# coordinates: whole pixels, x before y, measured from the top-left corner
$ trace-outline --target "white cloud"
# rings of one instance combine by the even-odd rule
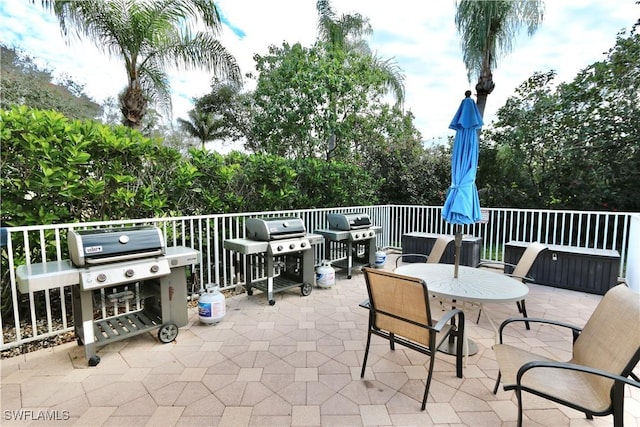
[[[452,134],[448,125],[467,89],[474,89],[468,81],[454,24],[455,0],[431,2],[422,5],[414,0],[397,0],[393,2],[378,0],[334,0],[331,5],[338,14],[357,12],[369,18],[374,30],[369,46],[383,58],[395,57],[406,76],[406,108],[414,113],[416,125],[426,140]],[[502,59],[494,73],[496,89],[488,99],[484,122],[489,123],[517,86],[537,71],[557,70],[559,82],[571,80],[577,72],[594,62],[604,58],[603,53],[614,45],[617,32],[624,27],[629,28],[636,20],[640,9],[633,0],[614,0],[604,3],[594,0],[546,1],[545,18],[537,33],[531,38],[521,36],[512,54]],[[48,67],[75,77],[79,83],[85,84],[87,93],[99,101],[118,94],[127,83],[122,64],[108,58],[90,43],[75,42],[68,46],[64,43],[56,20],[51,14],[44,11],[38,2],[13,1],[0,3],[0,13],[3,23],[0,38],[5,44],[18,47],[34,57],[41,58]],[[246,34],[241,39],[227,27],[220,38],[223,44],[236,58],[243,72],[254,71],[253,54],[265,54],[270,44],[281,45],[283,41],[309,46],[315,41],[317,20],[314,0],[219,0],[218,4],[226,20]],[[210,74],[203,72],[177,72],[172,74],[174,117],[184,117],[191,106],[191,98],[207,93],[210,87]]]

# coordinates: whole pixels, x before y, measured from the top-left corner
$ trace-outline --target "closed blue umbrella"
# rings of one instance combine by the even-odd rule
[[[452,183],[448,190],[442,213],[443,219],[449,223],[457,225],[455,245],[456,251],[454,263],[454,277],[457,277],[461,242],[461,225],[474,223],[481,220],[480,206],[477,188],[475,182],[478,163],[479,144],[478,137],[478,130],[483,126],[483,121],[475,102],[470,98],[471,92],[467,91],[449,127],[456,130],[452,156]]]

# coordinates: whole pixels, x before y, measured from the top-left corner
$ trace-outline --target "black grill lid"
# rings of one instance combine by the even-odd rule
[[[88,264],[101,264],[128,259],[138,259],[151,256],[164,254],[165,250],[164,238],[159,228],[151,226],[138,226],[140,227],[108,228],[81,230],[69,230],[67,236],[69,252],[72,263],[77,266],[84,266]]]
[[[346,231],[367,228],[371,227],[371,222],[368,214],[354,212],[356,213],[331,213],[327,214],[327,219],[330,229]]]

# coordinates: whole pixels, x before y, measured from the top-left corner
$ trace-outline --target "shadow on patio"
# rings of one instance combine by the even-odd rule
[[[387,341],[374,337],[365,379],[359,378],[366,337],[367,311],[357,306],[367,296],[363,276],[358,270],[349,281],[338,269],[336,285],[328,289],[315,288],[309,297],[301,297],[298,288],[275,294],[276,304],[270,307],[261,291],[250,297],[243,293],[227,299],[227,316],[217,325],[200,324],[196,308],[189,308],[189,325],[181,329],[176,342],[161,345],[154,333],[144,334],[99,348],[100,365],[88,368],[83,351],[74,342],[1,361],[2,425],[161,426],[333,426],[383,425],[406,426],[515,426],[516,408],[514,393],[501,390],[495,396],[492,391],[498,370],[492,349],[495,333],[484,316],[476,326],[474,312],[467,315],[467,335],[478,344],[479,352],[469,358],[462,380],[455,376],[454,357],[438,353],[426,411],[419,411],[424,385],[426,356],[399,346],[391,353]],[[555,318],[582,326],[600,300],[600,296],[530,284],[527,305],[530,317]],[[611,426],[612,416],[587,420],[583,414],[525,393],[525,426]],[[530,330],[511,328],[512,339],[561,359],[569,358],[571,335],[534,324]],[[625,426],[640,426],[640,390],[626,388]],[[496,322],[517,314],[516,304],[486,305]]]

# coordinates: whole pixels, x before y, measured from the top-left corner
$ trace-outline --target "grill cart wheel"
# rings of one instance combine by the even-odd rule
[[[100,361],[100,357],[97,355],[93,355],[95,356],[91,356],[88,361],[88,365],[93,367],[98,365]]]
[[[312,286],[310,283],[306,282],[304,282],[301,286],[301,292],[302,296],[307,296],[311,294],[312,290]]]
[[[275,300],[272,299],[268,301],[269,305],[271,306],[275,305]]]
[[[161,342],[165,344],[173,341],[177,336],[179,331],[177,325],[171,323],[168,324],[164,325],[159,329],[158,333],[158,337]]]
[[[247,291],[246,291],[249,296],[252,296],[253,294],[253,290],[251,289],[247,289]]]

